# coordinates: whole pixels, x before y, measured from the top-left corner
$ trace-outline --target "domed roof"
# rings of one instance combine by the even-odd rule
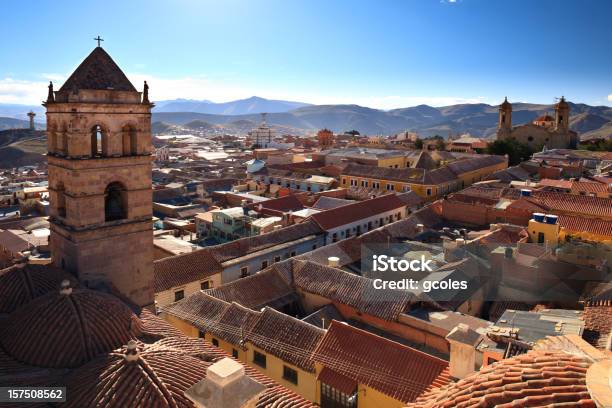
[[[554,404],[563,402],[571,406],[595,406],[586,385],[586,371],[593,362],[588,356],[570,351],[550,349],[546,350],[535,349],[526,353],[482,367],[479,371],[454,383],[433,390],[419,397],[415,403],[408,404],[408,408],[444,408],[451,407],[502,406],[524,407],[531,406],[558,406]]]
[[[162,346],[147,346],[141,343],[130,342],[130,344],[106,355],[102,356],[75,370],[66,380],[67,392],[70,396],[65,407],[84,407],[88,406],[111,407],[194,407],[192,403],[182,393],[206,376],[206,370],[212,363],[183,353],[175,349]]]
[[[6,269],[0,270],[0,314],[4,314],[11,313],[19,307],[28,303],[33,299],[45,294],[52,290],[56,290],[64,279],[68,279],[76,282],[72,276],[58,268],[53,267],[49,265],[23,264],[19,265],[14,265]]]
[[[68,281],[63,281],[61,289],[39,297],[13,312],[9,317],[2,322],[0,329],[0,345],[10,356],[19,361],[33,366],[53,368],[67,368],[78,367],[101,353],[108,352],[135,338],[141,333],[141,322],[128,306],[112,295],[85,289],[72,289]]]
[[[535,121],[554,121],[554,118],[551,116],[547,114],[544,114],[535,119]]]

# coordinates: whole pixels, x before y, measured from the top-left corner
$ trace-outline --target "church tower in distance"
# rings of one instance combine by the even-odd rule
[[[48,97],[45,103],[47,119],[51,238],[50,245],[54,265],[74,274],[83,285],[91,287],[105,285],[138,306],[152,305],[154,299],[153,278],[152,185],[151,104],[148,99],[148,87],[145,81],[144,92],[138,92],[104,49],[97,46],[57,92],[50,83]]]

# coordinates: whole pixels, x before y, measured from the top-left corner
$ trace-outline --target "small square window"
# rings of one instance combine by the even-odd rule
[[[243,278],[249,276],[248,267],[246,266],[242,267],[241,266],[240,273],[241,273],[240,277]]]
[[[287,366],[283,366],[283,379],[284,379],[296,385],[298,384],[298,372],[295,370]]]
[[[218,339],[214,338],[212,338],[212,341],[211,341],[214,346],[219,347],[219,343]]]
[[[253,362],[259,366],[263,368],[266,368],[266,355],[258,352],[256,351],[254,351],[254,353]]]
[[[182,300],[184,297],[184,290],[177,290],[179,291],[175,291],[174,296],[174,301],[176,302]]]
[[[281,260],[281,256],[275,256],[274,261],[275,262],[280,262]]]
[[[199,331],[198,333],[198,337],[201,338],[205,338],[205,332],[203,331]]]
[[[239,357],[239,355],[238,350],[233,348],[232,351],[232,357],[236,359],[240,358]]]
[[[267,261],[263,261],[261,265],[261,268],[262,270],[267,268],[268,266],[268,261],[266,260]]]
[[[203,281],[205,282],[201,282],[201,290],[206,290],[211,288],[211,281]]]

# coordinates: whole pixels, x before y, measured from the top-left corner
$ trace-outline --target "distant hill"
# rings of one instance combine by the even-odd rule
[[[199,130],[206,129],[211,129],[215,126],[203,120],[194,120],[192,121],[187,123],[183,125],[184,127],[192,129],[201,129]]]
[[[34,131],[27,129],[10,129],[0,131],[0,168],[8,168],[39,163],[46,161],[45,151],[46,153],[46,133],[40,130]]]
[[[450,133],[468,133],[480,137],[490,137],[495,134],[498,118],[498,106],[483,104],[459,104],[442,107],[433,107],[425,105],[386,111],[353,105],[312,105],[299,108],[287,112],[271,113],[267,116],[268,123],[281,127],[312,130],[328,127],[337,133],[351,129],[356,129],[365,134],[391,134],[406,130],[418,131],[423,137],[438,134],[445,137]],[[570,103],[572,114],[570,127],[580,133],[596,131],[601,128],[604,133],[607,131],[606,124],[612,122],[612,107],[594,106]],[[154,120],[183,125],[191,121],[200,120],[216,125],[225,125],[239,121],[249,121],[255,124],[261,121],[260,116],[255,114],[233,115],[221,115],[190,112],[153,112]],[[512,118],[515,125],[531,122],[541,114],[554,112],[554,105],[514,103]]]
[[[225,115],[240,115],[249,114],[286,112],[293,109],[308,106],[306,103],[278,100],[270,100],[254,96],[247,99],[238,100],[221,103],[216,103],[206,100],[193,100],[181,99],[156,102],[156,106],[153,112],[190,112]]]
[[[27,120],[16,119],[11,117],[0,117],[0,130],[15,129],[29,129],[29,119]],[[38,129],[44,129],[46,125],[35,122],[35,127]]]

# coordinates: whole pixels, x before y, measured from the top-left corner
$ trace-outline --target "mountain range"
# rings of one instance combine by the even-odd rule
[[[498,117],[498,106],[485,104],[461,104],[439,107],[423,105],[386,111],[354,105],[311,105],[303,103],[251,97],[247,99],[218,103],[205,100],[190,100],[182,99],[158,101],[153,111],[154,129],[162,131],[172,125],[190,128],[205,128],[213,126],[229,131],[244,132],[261,122],[260,113],[267,112],[267,122],[283,131],[303,133],[326,127],[337,133],[355,129],[364,134],[391,134],[407,130],[415,131],[424,136],[466,133],[479,137],[492,137],[495,133]],[[571,111],[570,126],[583,137],[612,136],[612,107],[570,103]],[[544,113],[554,114],[554,105],[513,103],[513,124],[527,123]],[[0,129],[15,125],[5,117],[27,119],[25,114],[31,109],[38,114],[37,120],[44,121],[43,107],[0,104]]]

